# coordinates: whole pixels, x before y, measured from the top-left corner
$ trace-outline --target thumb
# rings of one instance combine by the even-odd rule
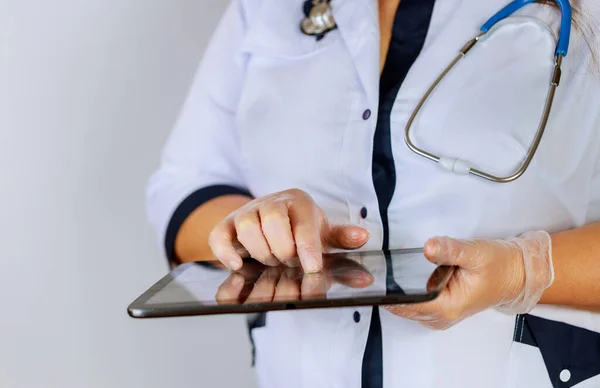
[[[472,268],[476,266],[480,253],[480,243],[473,240],[459,240],[447,237],[436,237],[427,241],[424,247],[424,255],[429,261],[439,266],[458,266],[464,268]]]
[[[324,243],[328,248],[347,249],[356,249],[361,247],[366,244],[369,239],[370,235],[367,229],[357,225],[337,225],[327,228],[329,229],[324,235],[325,239]]]

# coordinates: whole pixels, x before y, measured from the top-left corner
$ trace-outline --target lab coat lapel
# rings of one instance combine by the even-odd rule
[[[334,17],[345,44],[351,54],[360,81],[368,100],[369,107],[376,111],[379,97],[379,58],[380,44],[378,14],[378,8],[376,0],[334,0],[332,4]]]

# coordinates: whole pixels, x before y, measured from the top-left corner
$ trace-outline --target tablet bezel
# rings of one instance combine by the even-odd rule
[[[454,267],[441,266],[437,268],[447,271],[436,288],[426,293],[398,294],[375,296],[368,296],[337,299],[304,300],[254,303],[223,305],[203,305],[197,302],[163,303],[146,305],[149,300],[189,267],[196,265],[206,265],[206,262],[189,262],[176,267],[137,298],[129,305],[127,310],[130,317],[135,318],[157,318],[229,314],[244,314],[286,310],[367,306],[380,305],[421,303],[433,300],[438,297],[441,290],[445,288],[454,271]],[[399,253],[414,253],[423,249],[399,249],[389,251],[390,254]],[[383,253],[383,251],[372,251],[367,253]],[[224,269],[214,268],[214,270],[223,271]]]

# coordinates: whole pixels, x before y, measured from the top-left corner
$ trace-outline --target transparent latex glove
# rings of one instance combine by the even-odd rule
[[[434,301],[418,304],[385,306],[387,310],[398,316],[417,321],[433,329],[442,330],[449,328],[464,319],[488,308],[494,308],[508,314],[521,314],[529,312],[539,301],[543,293],[554,281],[550,235],[544,231],[526,233],[518,237],[504,240],[457,240],[445,237],[439,237],[429,240],[425,246],[425,255],[433,264],[456,266],[455,271],[447,286]]]
[[[369,232],[360,226],[350,225],[331,225],[324,212],[314,201],[310,195],[300,189],[291,189],[254,199],[235,211],[214,227],[209,236],[209,244],[214,255],[220,262],[230,269],[236,271],[242,267],[242,257],[251,257],[268,266],[276,266],[284,264],[290,267],[302,266],[303,271],[310,273],[319,272],[323,269],[323,254],[333,249],[342,249],[346,250],[360,248],[369,240]]]

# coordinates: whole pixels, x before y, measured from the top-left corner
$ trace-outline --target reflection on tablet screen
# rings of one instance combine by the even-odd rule
[[[232,305],[277,302],[290,302],[312,300],[327,300],[396,295],[425,294],[437,285],[432,276],[437,267],[425,259],[420,249],[383,252],[359,252],[331,254],[324,257],[324,267],[321,272],[313,274],[304,274],[300,268],[292,268],[284,266],[269,267],[251,259],[246,260],[242,269],[233,273],[206,263],[191,263],[180,266],[172,280],[147,300],[144,304],[152,306],[169,304],[194,303],[204,305]]]

